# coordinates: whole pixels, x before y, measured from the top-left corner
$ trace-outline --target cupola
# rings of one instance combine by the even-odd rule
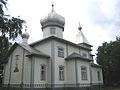
[[[48,13],[48,15],[44,18],[40,20],[40,21],[42,28],[43,33],[43,37],[47,37],[52,35],[62,38],[63,36],[64,27],[65,23],[65,18],[62,16],[56,13],[54,9],[54,5],[52,3],[52,9],[50,13]]]
[[[77,44],[84,47],[89,48],[93,47],[89,44],[89,43],[85,36],[84,35],[82,31],[82,28],[79,22],[79,27],[78,28],[79,32],[76,37],[76,41],[75,39],[76,44]]]
[[[21,35],[22,37],[22,43],[24,44],[28,44],[28,40],[30,35],[29,34],[26,29],[25,32]]]

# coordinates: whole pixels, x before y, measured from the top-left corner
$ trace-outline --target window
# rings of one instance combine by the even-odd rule
[[[82,55],[85,59],[87,56],[87,54],[86,53],[82,53]]]
[[[101,71],[97,71],[98,82],[99,81],[101,81],[100,72]]]
[[[16,60],[14,72],[19,72],[18,65],[19,55],[16,55],[15,59],[16,57]]]
[[[59,80],[64,80],[64,66],[59,66]]]
[[[46,80],[46,66],[45,65],[41,65],[41,80]]]
[[[16,55],[16,60],[19,60],[19,55]]]
[[[50,34],[55,34],[55,28],[50,28]]]
[[[81,69],[81,79],[83,80],[87,80],[87,67],[82,66]]]
[[[58,57],[60,57],[64,58],[64,48],[60,47],[58,47]]]

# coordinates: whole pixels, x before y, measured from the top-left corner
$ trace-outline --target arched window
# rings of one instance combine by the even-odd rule
[[[83,80],[87,80],[88,79],[87,76],[87,67],[83,66],[81,66],[81,79]]]

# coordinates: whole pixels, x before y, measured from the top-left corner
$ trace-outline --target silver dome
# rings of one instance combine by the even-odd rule
[[[29,34],[26,30],[25,31],[22,35],[22,38],[27,38],[28,39],[30,35]]]
[[[48,14],[49,15],[44,18],[40,20],[41,26],[42,24],[42,30],[44,27],[51,26],[57,26],[63,28],[64,28],[65,20],[66,19],[62,16],[58,14],[54,11],[54,9],[52,9],[52,11]]]

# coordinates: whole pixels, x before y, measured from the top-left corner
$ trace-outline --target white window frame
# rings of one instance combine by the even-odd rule
[[[64,48],[62,47],[58,47],[58,57],[60,57],[64,58]]]
[[[60,65],[59,68],[59,80],[64,81],[64,66]]]
[[[40,79],[41,81],[45,81],[46,79],[46,65],[45,64],[41,64],[40,67]]]
[[[81,80],[88,80],[87,69],[87,67],[85,66],[81,66]]]

